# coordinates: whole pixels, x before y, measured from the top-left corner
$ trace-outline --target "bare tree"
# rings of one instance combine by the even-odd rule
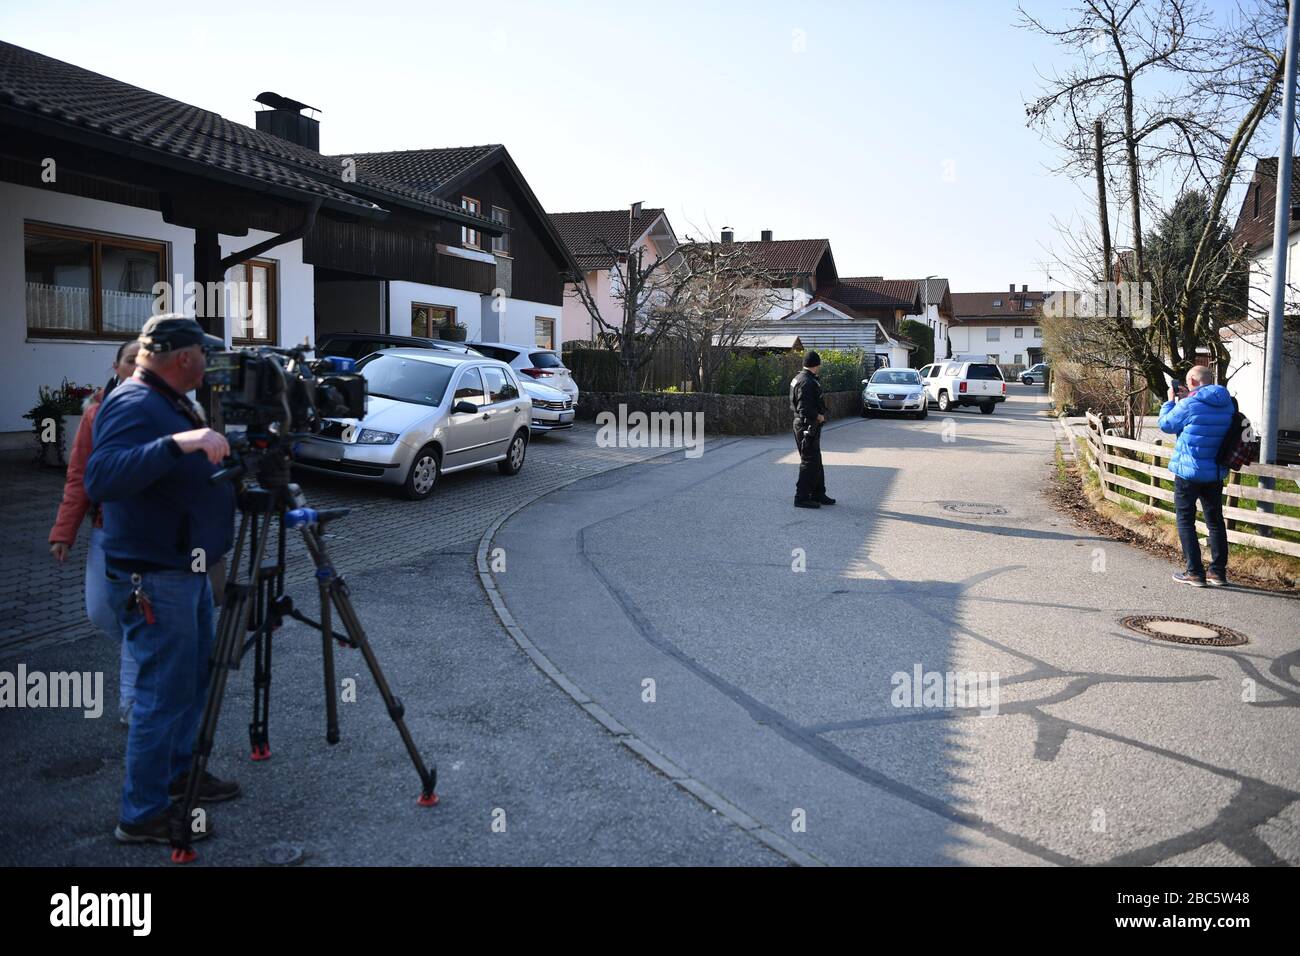
[[[696,391],[712,391],[720,366],[772,309],[776,298],[773,288],[779,278],[763,266],[748,243],[697,241],[689,239],[680,249],[684,280],[674,307],[677,316],[676,333],[685,351],[693,386]]]
[[[602,240],[601,247],[615,262],[610,272],[611,295],[618,308],[618,315],[611,320],[602,314],[596,296],[584,275],[575,275],[571,295],[579,301],[591,317],[600,344],[617,356],[621,391],[636,391],[641,388],[643,371],[653,358],[662,340],[674,330],[678,317],[673,307],[686,278],[678,251],[657,255],[644,246],[625,248]]]
[[[1217,335],[1226,318],[1218,291],[1231,282],[1239,266],[1239,254],[1224,251],[1221,241],[1224,206],[1260,125],[1277,113],[1283,67],[1285,0],[1253,0],[1230,15],[1214,16],[1198,0],[1083,0],[1063,27],[1051,27],[1021,9],[1022,24],[1053,39],[1069,57],[1069,66],[1045,80],[1045,93],[1027,106],[1028,122],[1063,151],[1062,173],[1095,180],[1100,230],[1096,249],[1087,257],[1091,283],[1122,279],[1155,286],[1154,276],[1178,273],[1179,286],[1164,285],[1152,298],[1149,318],[1123,314],[1105,316],[1124,354],[1155,394],[1162,393],[1166,375],[1180,377],[1194,364],[1197,348],[1211,348],[1224,374],[1228,360]],[[1159,207],[1161,186],[1177,195],[1199,188],[1208,198],[1207,215],[1182,268],[1172,269],[1168,261],[1150,261],[1143,222]],[[1127,236],[1112,236],[1111,203],[1127,218]],[[1123,256],[1110,252],[1127,245]]]

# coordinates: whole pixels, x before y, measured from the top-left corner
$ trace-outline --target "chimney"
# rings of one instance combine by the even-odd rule
[[[1009,286],[1009,293],[1014,295],[1015,291],[1015,285],[1016,284],[1012,283]]]
[[[319,120],[302,114],[302,110],[317,111],[314,107],[272,92],[263,92],[256,97],[255,101],[270,108],[256,113],[256,129],[282,139],[319,152]]]
[[[729,227],[724,227],[721,231],[721,242],[726,243],[730,243],[734,241],[734,231]]]
[[[773,234],[772,230],[761,230],[761,241],[765,242],[769,242],[773,241]]]
[[[1027,284],[1022,284],[1022,293],[1026,293],[1028,292],[1028,288]]]

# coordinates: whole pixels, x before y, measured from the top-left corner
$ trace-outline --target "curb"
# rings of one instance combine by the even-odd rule
[[[796,866],[826,866],[824,862],[801,849],[783,836],[766,827],[703,783],[692,777],[681,767],[626,728],[563,673],[527,636],[506,605],[488,565],[487,556],[496,533],[515,513],[552,493],[579,481],[659,459],[681,449],[669,449],[662,453],[591,475],[575,477],[532,498],[521,501],[495,519],[481,535],[476,552],[476,565],[479,581],[501,625],[518,646],[547,677],[630,751],[668,778],[672,783]],[[748,437],[769,438],[773,436],[734,436],[720,443],[728,445]]]

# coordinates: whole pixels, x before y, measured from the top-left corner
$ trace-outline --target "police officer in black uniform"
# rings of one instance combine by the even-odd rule
[[[810,350],[805,355],[803,370],[791,380],[790,401],[794,416],[793,427],[796,445],[800,455],[800,465],[794,502],[795,507],[818,508],[822,505],[833,505],[836,500],[826,495],[823,464],[821,459],[820,438],[821,428],[826,419],[827,408],[818,376],[821,360],[817,352]]]

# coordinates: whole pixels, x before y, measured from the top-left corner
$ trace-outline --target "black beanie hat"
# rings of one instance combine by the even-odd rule
[[[813,368],[821,365],[821,357],[816,351],[810,350],[805,354],[803,365],[806,368]]]

